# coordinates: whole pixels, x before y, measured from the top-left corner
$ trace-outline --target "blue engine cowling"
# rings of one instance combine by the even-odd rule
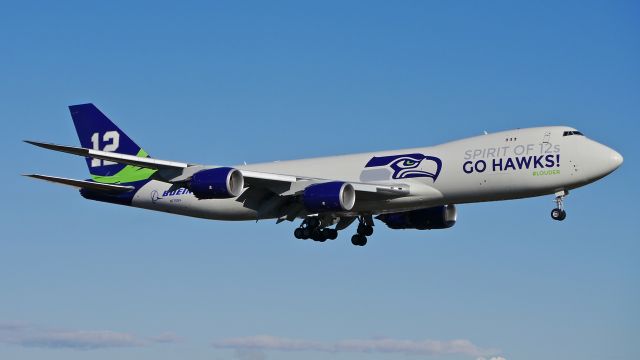
[[[311,185],[304,189],[302,198],[304,206],[307,210],[312,212],[335,211],[348,211],[352,209],[355,203],[355,191],[352,185],[348,183],[337,181],[329,182]]]
[[[192,176],[189,184],[189,188],[197,199],[220,199],[237,197],[241,193],[244,186],[244,179],[242,173],[237,169],[226,167],[215,168],[199,171]]]
[[[446,205],[429,208],[404,212],[383,214],[375,217],[385,223],[389,228],[396,229],[416,229],[420,230],[435,229],[443,229],[452,227],[455,224],[457,216],[455,205]]]

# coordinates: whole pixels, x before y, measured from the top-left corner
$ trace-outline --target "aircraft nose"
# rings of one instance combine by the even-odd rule
[[[591,169],[591,176],[597,179],[605,176],[611,173],[621,166],[623,159],[621,154],[609,147],[603,144],[595,142],[592,142],[593,146],[588,153],[589,160],[587,163],[587,167]]]
[[[615,150],[611,149],[611,161],[612,161],[614,166],[616,169],[623,164],[623,156]]]
[[[616,151],[612,149],[607,147],[608,152],[607,153],[607,161],[610,173],[611,172],[615,170],[619,167],[620,167],[623,162],[623,158],[621,154]]]

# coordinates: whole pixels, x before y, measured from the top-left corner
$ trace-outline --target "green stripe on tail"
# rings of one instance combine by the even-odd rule
[[[97,182],[101,183],[112,184],[118,184],[134,182],[149,179],[157,170],[130,165],[126,165],[124,168],[117,173],[113,175],[106,176],[92,175],[92,179]],[[148,157],[148,155],[143,149],[139,149],[141,150],[135,155],[138,157]]]

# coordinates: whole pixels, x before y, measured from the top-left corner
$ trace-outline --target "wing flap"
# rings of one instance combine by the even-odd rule
[[[250,179],[269,181],[291,183],[296,182],[305,178],[295,176],[270,173],[252,171],[248,170],[241,170],[243,175],[246,179]]]
[[[384,185],[380,184],[360,183],[355,183],[351,183],[354,187],[354,191],[358,192],[375,193],[384,196],[399,197],[408,195],[410,194],[409,185],[404,184]]]
[[[120,185],[99,183],[91,181],[71,179],[38,174],[24,174],[24,176],[47,181],[59,184],[80,188],[101,191],[118,193],[122,192],[126,192],[136,189],[132,186],[126,186]]]

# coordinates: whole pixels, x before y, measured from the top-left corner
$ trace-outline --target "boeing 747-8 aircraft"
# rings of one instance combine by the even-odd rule
[[[246,220],[275,219],[279,222],[302,219],[301,225],[294,230],[295,238],[322,241],[336,238],[339,232],[358,220],[357,232],[351,239],[353,245],[364,246],[373,232],[374,217],[393,229],[444,229],[454,225],[457,217],[456,204],[514,199],[554,194],[557,206],[550,214],[554,220],[565,220],[563,201],[570,190],[589,184],[611,173],[623,163],[623,157],[619,153],[586,137],[574,128],[563,126],[552,126],[512,130],[478,136],[428,147],[236,166],[214,166],[153,159],[91,103],[69,107],[82,148],[31,141],[26,142],[44,148],[85,157],[92,179],[79,180],[35,174],[27,176],[79,188],[82,196],[88,199],[201,218],[221,220]]]

